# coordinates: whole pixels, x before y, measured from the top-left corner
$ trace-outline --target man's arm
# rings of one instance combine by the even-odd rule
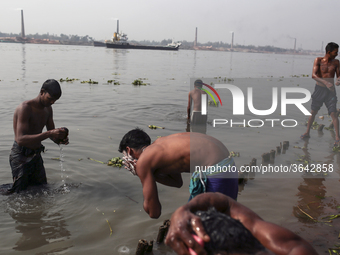
[[[51,106],[49,109],[49,117],[47,121],[46,128],[48,131],[53,130],[57,130],[62,133],[61,134],[59,137],[65,138],[63,137],[67,134],[65,134],[66,130],[65,132],[62,128],[55,129],[55,126],[53,118],[53,110]],[[63,144],[67,145],[69,142],[69,141],[68,137],[64,139],[57,138],[52,136],[52,137],[49,138],[55,143],[58,144]]]
[[[156,181],[157,182],[167,186],[180,188],[181,186],[182,188],[183,182],[182,177],[180,173],[175,173],[177,174],[155,174],[154,177]]]
[[[336,69],[335,71],[337,79],[335,84],[338,86],[339,84],[340,86],[340,67],[339,60],[335,59],[337,60],[333,60],[335,61]]]
[[[30,132],[30,128],[29,123],[31,114],[32,114],[30,106],[24,103],[18,107],[15,112],[14,116],[13,125],[14,123],[15,138],[16,142],[21,146],[31,147],[31,146],[35,144],[39,144],[42,141],[48,138],[56,138],[60,135],[60,131],[56,129],[54,129],[44,132],[37,134],[29,134]]]
[[[191,106],[192,103],[191,92],[189,92],[188,99],[187,114],[187,119],[189,123],[190,120]]]
[[[214,206],[217,210],[230,216],[235,219],[239,220],[266,248],[277,254],[300,255],[311,254],[309,255],[317,254],[310,244],[303,239],[287,229],[271,223],[263,221],[258,215],[246,207],[238,203],[229,197],[219,193],[206,193],[197,196],[187,204],[177,209],[171,218],[171,225],[165,242],[179,254],[189,254],[188,247],[192,248],[198,254],[206,254],[202,247],[194,240],[190,233],[193,231],[202,239],[208,243],[209,238],[204,230],[203,226],[199,217],[194,214],[197,210],[206,210],[210,207]]]
[[[148,213],[151,218],[158,218],[161,214],[161,205],[159,201],[157,188],[156,181],[151,170],[151,166],[150,168],[149,162],[146,162],[139,159],[137,162],[136,168],[137,174],[141,181],[143,188],[143,194],[144,200],[143,204],[144,210]]]

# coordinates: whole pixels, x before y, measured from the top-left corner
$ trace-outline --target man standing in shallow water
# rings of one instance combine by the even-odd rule
[[[310,137],[310,129],[314,121],[316,115],[324,102],[328,110],[328,113],[331,117],[333,122],[335,133],[335,139],[334,146],[339,146],[340,139],[339,134],[339,123],[337,110],[336,106],[337,102],[337,98],[335,89],[334,84],[334,78],[336,74],[337,80],[335,85],[340,85],[340,81],[339,60],[335,59],[338,54],[339,45],[333,42],[329,42],[325,48],[326,52],[325,57],[317,57],[314,62],[313,69],[312,77],[316,82],[315,89],[312,95],[311,114],[312,114],[309,118],[307,126],[307,130],[301,137],[302,139]]]
[[[210,173],[202,173],[202,178],[198,177],[199,173],[195,172],[197,165],[201,168],[216,167],[227,169],[229,165],[236,169],[233,159],[229,157],[229,151],[220,141],[210,136],[201,133],[189,132],[174,134],[159,138],[152,144],[149,136],[142,130],[137,128],[128,132],[121,140],[119,148],[119,152],[124,153],[124,157],[126,168],[139,177],[143,187],[144,209],[151,218],[158,218],[161,214],[161,205],[159,200],[156,182],[173,187],[181,187],[183,183],[181,174],[187,172],[194,172],[195,177],[191,179],[190,187],[191,193],[191,198],[203,192],[220,192],[235,199],[237,198],[238,190],[238,175],[237,170],[233,172],[230,171]]]
[[[39,95],[34,99],[22,102],[15,110],[13,120],[13,127],[15,136],[15,140],[11,151],[9,159],[12,171],[13,183],[12,188],[8,189],[8,193],[18,192],[25,189],[31,185],[47,184],[47,182],[45,170],[40,152],[44,151],[44,147],[40,142],[48,138],[58,144],[68,144],[68,130],[65,128],[59,128],[55,129],[53,118],[53,113],[51,105],[55,103],[60,98],[62,93],[59,83],[51,78],[43,83]],[[45,126],[48,131],[41,132]]]

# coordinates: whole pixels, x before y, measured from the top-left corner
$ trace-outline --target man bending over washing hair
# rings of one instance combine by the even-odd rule
[[[140,129],[134,129],[127,133],[123,138],[119,147],[119,151],[124,153],[124,163],[127,169],[139,177],[143,187],[144,209],[151,218],[158,218],[161,214],[161,205],[158,197],[157,182],[167,186],[176,187],[180,188],[183,184],[181,173],[185,173],[194,172],[190,184],[190,199],[199,194],[207,191],[218,192],[228,195],[236,199],[238,192],[238,174],[232,157],[230,157],[228,149],[218,140],[210,136],[199,133],[189,132],[174,134],[159,138],[150,145],[150,138],[145,132]],[[232,166],[235,172],[211,172],[207,171],[203,172],[196,172],[196,165],[206,169],[212,169]]]

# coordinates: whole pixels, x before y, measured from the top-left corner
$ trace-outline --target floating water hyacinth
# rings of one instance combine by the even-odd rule
[[[72,82],[76,80],[80,80],[75,78],[69,79],[67,76],[66,79],[61,78],[59,81],[62,82]]]
[[[115,85],[119,85],[121,84],[117,81],[113,80],[109,80],[106,82],[112,84],[113,83]]]
[[[161,127],[153,125],[152,125],[147,126],[151,129],[158,129],[156,128],[162,129],[166,129],[163,127]]]
[[[105,162],[93,159],[93,158],[88,157],[88,159],[96,162],[99,163],[109,165],[107,166],[117,167],[121,168],[123,165],[123,159],[122,159],[119,157],[115,157],[111,159],[107,162]]]
[[[238,152],[230,151],[230,156],[233,157],[240,157],[240,153]]]
[[[340,151],[340,147],[338,146],[334,146],[332,149],[333,152],[339,152]]]
[[[144,85],[148,85],[145,83],[143,83],[141,79],[137,79],[133,81],[132,84],[136,86]]]
[[[113,158],[110,160],[109,160],[107,164],[108,166],[119,167],[119,168],[122,167],[123,163],[123,160],[119,157],[115,157]]]
[[[81,83],[85,83],[94,84],[98,84],[98,82],[96,81],[92,81],[90,78],[89,81],[81,81]]]

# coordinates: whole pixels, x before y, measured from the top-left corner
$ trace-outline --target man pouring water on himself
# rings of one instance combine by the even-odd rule
[[[36,98],[23,102],[15,109],[13,120],[13,125],[15,140],[9,157],[10,165],[12,170],[13,184],[8,193],[18,192],[27,189],[28,186],[35,185],[46,184],[47,180],[42,158],[40,153],[44,151],[44,147],[40,142],[48,138],[58,144],[68,144],[68,128],[55,128],[53,117],[52,105],[60,98],[62,93],[59,83],[56,80],[50,79],[44,82],[38,95]],[[42,132],[45,125],[48,131]]]

